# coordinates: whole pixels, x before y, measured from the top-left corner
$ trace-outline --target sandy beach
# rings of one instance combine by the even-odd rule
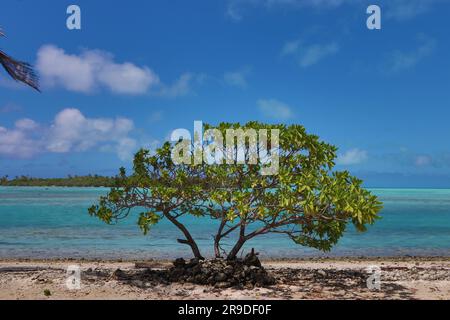
[[[291,299],[295,300],[310,299],[429,299],[450,300],[450,258],[437,258],[394,258],[360,259],[351,258],[263,261],[263,266],[277,279],[277,284],[265,287],[243,288],[223,288],[185,283],[173,283],[151,279],[145,276],[152,271],[164,271],[172,265],[170,261],[152,261],[140,262],[56,260],[48,261],[5,260],[0,261],[0,300],[13,300],[17,299],[34,300],[38,299],[63,300],[71,299],[80,300],[129,299],[133,300],[154,299],[228,299],[232,300],[245,299]],[[68,266],[79,266],[81,273],[81,284],[80,289],[71,290],[66,286]],[[367,280],[371,275],[368,271],[368,267],[380,268],[380,289],[368,289]],[[127,277],[117,277],[119,272]]]

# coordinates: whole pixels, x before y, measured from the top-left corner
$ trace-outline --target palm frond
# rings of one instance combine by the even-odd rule
[[[18,61],[12,58],[0,50],[0,63],[4,68],[7,72],[14,80],[22,82],[28,85],[38,91],[39,91],[38,77],[35,73],[31,65],[25,62]]]
[[[39,81],[38,77],[35,73],[31,65],[25,62],[20,61],[16,60],[0,50],[0,63],[4,68],[9,75],[15,80],[26,84],[40,92],[39,87]],[[0,37],[5,35],[0,28]]]

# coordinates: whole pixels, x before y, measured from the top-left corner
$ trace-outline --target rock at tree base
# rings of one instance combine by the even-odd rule
[[[181,268],[185,267],[186,263],[186,262],[183,258],[179,258],[177,259],[173,262],[173,263],[176,268]]]
[[[244,261],[243,261],[245,265],[250,266],[254,266],[259,268],[263,268],[262,267],[261,263],[258,257],[258,253],[255,253],[255,251],[253,248],[250,253],[245,256]]]
[[[275,278],[268,273],[262,266],[256,254],[253,252],[243,259],[227,260],[222,259],[206,260],[202,261],[197,259],[192,259],[187,263],[182,259],[178,259],[174,262],[174,266],[168,270],[169,281],[174,282],[186,282],[203,285],[210,285],[219,288],[237,287],[244,288],[251,288],[255,286],[259,287],[273,285],[276,283]]]

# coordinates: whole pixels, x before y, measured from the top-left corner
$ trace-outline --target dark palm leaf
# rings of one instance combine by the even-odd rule
[[[0,63],[4,68],[7,72],[14,80],[22,82],[39,91],[38,78],[30,64],[16,60],[0,50]],[[4,34],[0,29],[0,36],[4,36]]]

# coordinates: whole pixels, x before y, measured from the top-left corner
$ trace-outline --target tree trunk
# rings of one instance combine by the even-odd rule
[[[194,257],[200,260],[204,260],[204,258],[201,254],[198,246],[193,238],[190,233],[185,226],[167,212],[164,212],[164,216],[176,226],[184,235],[186,239],[178,239],[177,241],[182,244],[186,244],[190,246],[193,253]]]
[[[220,237],[218,236],[217,235],[214,239],[214,247],[215,257],[217,258],[221,258],[220,249]]]
[[[189,239],[178,239],[177,241],[182,244],[186,244],[190,246],[193,253],[194,257],[200,260],[205,260],[205,259],[201,254],[199,249],[196,243],[191,236]]]
[[[230,260],[234,260],[241,249],[247,240],[248,240],[245,235],[246,226],[246,222],[241,216],[241,222],[240,226],[239,239],[233,248],[229,253],[227,259]]]
[[[226,224],[226,220],[224,219],[222,219],[222,221],[220,225],[217,233],[215,237],[214,238],[214,247],[215,257],[217,258],[221,258],[220,246],[220,242],[222,238],[223,237],[222,232]]]
[[[232,260],[236,259],[237,255],[242,248],[246,241],[246,239],[241,237],[229,253],[227,258],[228,260]]]

